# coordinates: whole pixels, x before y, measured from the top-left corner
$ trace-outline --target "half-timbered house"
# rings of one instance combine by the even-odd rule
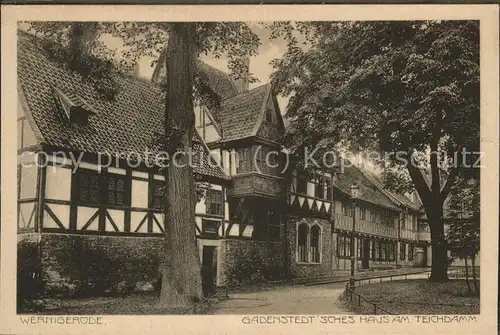
[[[116,75],[120,88],[114,99],[103,99],[83,78],[50,59],[36,37],[19,31],[18,44],[18,241],[36,243],[47,291],[65,295],[98,287],[102,290],[139,289],[150,288],[156,284],[164,233],[162,189],[168,187],[153,157],[159,150],[158,139],[163,130],[165,96],[160,84],[166,76],[163,51],[150,81],[131,75]],[[221,99],[220,107],[210,109],[202,105],[195,108],[196,131],[193,140],[195,155],[194,174],[210,186],[204,198],[197,203],[195,229],[203,268],[214,285],[224,285],[228,280],[282,279],[286,277],[322,276],[349,269],[350,257],[354,257],[357,270],[381,267],[428,265],[428,233],[419,224],[420,208],[408,198],[385,191],[377,178],[351,166],[334,179],[326,172],[304,178],[297,170],[288,177],[283,172],[284,162],[278,138],[287,131],[271,84],[266,84],[250,89],[246,77],[233,81],[227,74],[200,61],[197,67]],[[360,196],[353,211],[348,188],[353,182],[360,186]],[[356,226],[355,255],[350,254],[350,235],[354,221]]]

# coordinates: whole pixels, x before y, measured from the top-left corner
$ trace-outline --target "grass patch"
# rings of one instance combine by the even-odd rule
[[[224,299],[224,295],[218,295],[212,298],[196,303],[191,306],[183,308],[160,308],[156,306],[158,301],[158,292],[147,292],[118,297],[96,297],[77,299],[44,299],[42,308],[38,310],[28,310],[19,312],[52,315],[171,315],[194,314],[210,314],[213,308],[213,304],[220,300]]]
[[[479,297],[468,293],[465,280],[451,280],[444,283],[437,283],[431,282],[425,279],[417,279],[413,280],[404,280],[364,285],[356,288],[356,292],[366,299],[377,304],[382,308],[393,314],[480,314],[480,302]],[[374,310],[373,305],[362,301],[358,306],[358,298],[353,294],[353,301],[350,302],[348,296],[342,296],[341,298],[350,310],[359,314],[373,314]]]

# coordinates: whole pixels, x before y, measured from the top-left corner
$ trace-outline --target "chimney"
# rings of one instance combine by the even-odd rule
[[[244,76],[235,80],[235,85],[239,93],[244,92],[249,90],[249,72],[250,58],[247,56],[242,59],[243,63],[246,67],[247,68],[246,73]]]

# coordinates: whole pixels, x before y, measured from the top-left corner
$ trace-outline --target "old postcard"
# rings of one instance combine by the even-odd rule
[[[6,6],[2,8],[1,323],[1,333],[37,334],[110,333],[172,333],[241,334],[258,332],[286,334],[380,333],[493,334],[497,330],[499,38],[498,7],[493,5],[465,6],[444,5],[200,6],[49,6]]]

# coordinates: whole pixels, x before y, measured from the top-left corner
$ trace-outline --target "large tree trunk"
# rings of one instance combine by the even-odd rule
[[[464,258],[465,264],[465,270],[466,280],[467,290],[469,294],[471,292],[471,288],[469,280],[468,266],[467,257],[466,253]]]
[[[166,229],[163,260],[161,265],[162,281],[159,305],[163,307],[176,307],[185,306],[202,299],[201,270],[194,225],[195,221],[195,187],[192,166],[189,165],[189,155],[191,151],[194,120],[193,101],[193,91],[196,50],[195,40],[196,36],[195,23],[173,23],[169,35],[167,54],[167,98],[165,132],[168,140],[167,147],[167,152],[175,152],[170,158],[168,166],[164,171],[167,186],[165,192],[166,198],[165,215]]]
[[[445,236],[444,231],[444,226],[439,213],[443,210],[435,207],[431,215],[427,214],[429,218],[429,224],[431,232],[432,261],[430,281],[440,282],[448,280],[447,269],[448,271],[448,261],[447,248]]]
[[[448,280],[447,271],[448,266],[447,247],[444,231],[443,212],[443,204],[456,178],[456,169],[452,170],[444,186],[441,189],[441,183],[436,153],[430,155],[432,182],[429,187],[423,176],[413,155],[413,148],[408,149],[408,160],[406,166],[412,181],[424,207],[431,233],[432,261],[430,281],[444,281]],[[431,143],[431,150],[437,153],[437,148],[436,143]]]
[[[480,294],[480,287],[478,283],[475,268],[475,256],[477,255],[472,255],[472,271],[473,281],[475,289],[476,292],[479,297]]]

